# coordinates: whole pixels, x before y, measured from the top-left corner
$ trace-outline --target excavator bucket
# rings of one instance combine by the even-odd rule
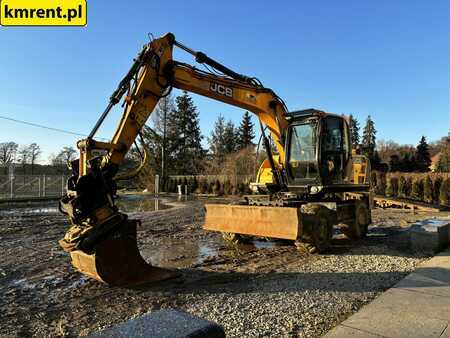
[[[126,220],[127,224],[121,227],[119,231],[113,234],[95,246],[95,252],[91,254],[78,250],[70,252],[72,260],[72,265],[79,271],[84,274],[101,282],[114,286],[132,286],[156,282],[172,278],[177,277],[178,273],[165,269],[152,266],[145,261],[140,254],[137,246],[136,227],[138,221],[132,220]]]
[[[302,228],[301,223],[300,212],[299,208],[237,205],[206,204],[206,209],[205,222],[203,228],[207,230],[233,233],[256,236],[284,239],[295,240],[300,237]]]

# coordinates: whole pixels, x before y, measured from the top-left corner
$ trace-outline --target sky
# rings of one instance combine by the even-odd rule
[[[286,101],[289,110],[315,108],[339,114],[353,114],[363,126],[368,114],[374,119],[378,139],[393,140],[399,143],[417,144],[422,134],[432,141],[446,135],[450,129],[450,1],[379,0],[375,1],[281,1],[231,0],[225,1],[124,1],[88,0],[88,25],[84,27],[0,27],[0,115],[85,134],[89,132],[106,105],[110,95],[130,66],[133,58],[149,38],[149,32],[156,37],[168,32],[174,33],[178,41],[217,60],[239,73],[257,77]],[[43,151],[41,163],[65,146],[73,146],[79,137],[19,124],[0,119],[0,142],[14,141],[20,144],[38,143]],[[242,110],[206,98],[192,95],[200,113],[200,123],[203,134],[208,136],[218,115],[222,115],[238,124],[243,114]],[[121,113],[116,108],[97,135],[110,138]],[[178,60],[196,65],[191,56],[180,51],[173,55]]]

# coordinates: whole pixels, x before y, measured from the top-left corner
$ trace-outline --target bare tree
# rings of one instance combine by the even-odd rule
[[[31,175],[33,175],[34,171],[34,166],[37,160],[42,152],[40,148],[36,143],[33,143],[28,146],[29,158],[31,166]]]
[[[167,170],[167,127],[168,117],[174,109],[174,105],[173,98],[170,94],[160,100],[152,115],[152,120],[155,132],[160,136],[156,145],[156,151],[161,154],[161,175],[165,181]]]
[[[77,151],[72,147],[64,147],[60,153],[58,155],[59,158],[60,156],[64,163],[70,163],[76,157]]]
[[[5,167],[4,172],[7,173],[7,166],[12,163],[15,159],[16,153],[18,148],[18,144],[14,142],[4,142],[0,143],[0,164],[4,165]]]
[[[67,171],[68,166],[68,162],[69,163],[76,158],[77,151],[72,147],[63,147],[63,149],[55,156],[53,153],[50,157],[50,161],[52,165],[56,168],[57,172],[63,173],[63,172]]]
[[[23,173],[24,175],[26,172],[26,166],[29,162],[30,158],[30,154],[29,149],[27,146],[21,146],[18,151],[17,154],[18,154],[18,158],[17,159],[20,164],[21,162]]]

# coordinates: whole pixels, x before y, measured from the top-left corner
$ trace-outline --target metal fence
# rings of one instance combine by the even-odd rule
[[[0,199],[30,198],[45,197],[58,197],[64,195],[66,191],[66,186],[67,176],[61,175],[0,175]]]

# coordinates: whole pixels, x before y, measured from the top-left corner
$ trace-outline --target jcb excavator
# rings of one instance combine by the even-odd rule
[[[258,236],[292,240],[309,251],[324,251],[329,247],[334,225],[340,223],[344,232],[351,238],[363,237],[371,220],[368,193],[369,162],[364,156],[352,154],[348,121],[343,117],[312,109],[289,112],[281,98],[255,78],[239,74],[202,53],[190,49],[177,41],[173,34],[169,33],[148,43],[137,56],[132,66],[110,98],[109,103],[88,137],[76,143],[81,153],[79,158],[71,163],[73,174],[68,181],[68,192],[60,201],[60,210],[69,216],[72,225],[59,244],[71,255],[73,265],[81,272],[100,281],[113,285],[131,285],[173,278],[174,272],[149,265],[140,255],[136,241],[136,227],[140,221],[130,219],[115,206],[116,184],[119,166],[160,99],[169,94],[172,88],[182,89],[239,107],[254,113],[259,119],[267,157],[258,171],[256,182],[251,184],[252,194],[236,205],[207,204],[204,229],[222,232],[227,240],[237,241],[247,236]],[[113,106],[120,102],[123,97],[124,112],[110,143],[94,140],[95,134]],[[197,63],[214,69],[207,72],[172,59],[173,47],[178,47],[194,56]],[[275,146],[273,151],[267,130]]]

